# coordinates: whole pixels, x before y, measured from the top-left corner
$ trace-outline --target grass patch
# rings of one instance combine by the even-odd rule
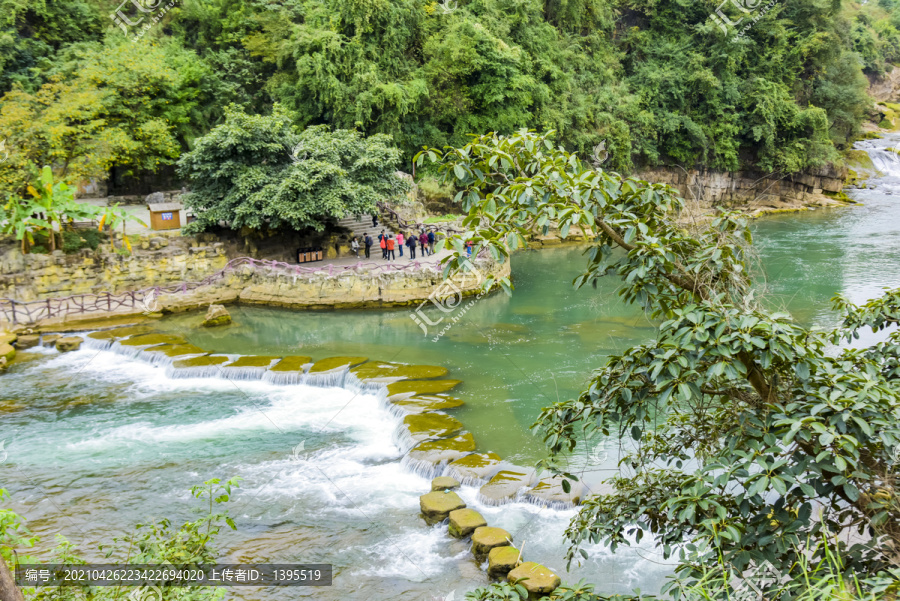
[[[429,224],[455,221],[459,218],[464,216],[460,214],[446,214],[442,216],[433,216],[426,219],[424,221],[425,224]]]

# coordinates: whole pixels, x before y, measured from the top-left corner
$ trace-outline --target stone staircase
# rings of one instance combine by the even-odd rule
[[[373,239],[377,239],[378,234],[383,229],[387,233],[396,233],[392,225],[383,221],[380,215],[378,217],[378,226],[372,227],[372,217],[369,213],[358,218],[354,216],[346,217],[337,221],[338,225],[351,231],[351,236],[357,236],[361,241],[363,233],[367,232]]]

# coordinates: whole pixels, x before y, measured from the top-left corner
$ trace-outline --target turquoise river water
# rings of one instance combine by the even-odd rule
[[[99,559],[97,543],[128,534],[133,524],[165,516],[178,523],[193,517],[189,487],[212,477],[242,476],[243,482],[230,506],[239,530],[222,535],[219,544],[224,557],[234,561],[323,562],[336,566],[333,587],[267,590],[229,589],[228,599],[429,600],[455,593],[456,599],[487,580],[462,543],[447,537],[445,526],[427,527],[418,516],[418,497],[429,489],[428,479],[403,469],[392,435],[397,419],[382,408],[376,396],[339,388],[273,385],[257,381],[167,378],[164,368],[109,352],[86,349],[62,355],[46,350],[37,359],[17,366],[0,380],[0,436],[8,456],[0,466],[0,485],[12,493],[12,506],[43,539],[38,556],[54,546],[53,534],[64,534],[86,558]],[[423,334],[406,309],[350,312],[291,312],[269,308],[233,307],[234,326],[201,331],[197,313],[160,320],[159,329],[180,333],[199,346],[219,353],[367,357],[388,361],[445,366],[464,383],[452,393],[467,403],[453,412],[474,435],[480,447],[523,465],[543,457],[543,445],[529,430],[541,407],[576,394],[605,356],[652,337],[655,329],[642,315],[616,301],[614,280],[601,281],[597,289],[572,290],[571,282],[583,266],[582,247],[518,253],[513,260],[514,296],[492,295],[479,300],[438,342]],[[839,292],[858,302],[876,295],[883,286],[900,286],[900,168],[882,148],[898,143],[887,139],[865,142],[876,165],[888,175],[870,181],[874,188],[852,192],[863,205],[762,218],[753,226],[770,302],[786,307],[803,323],[827,327],[835,322],[828,299]],[[601,545],[588,547],[590,558],[566,575],[562,534],[573,512],[520,503],[488,508],[477,501],[475,488],[464,488],[460,495],[493,525],[509,529],[529,560],[541,561],[571,581],[587,578],[602,592],[657,591],[672,568],[648,542],[612,554]],[[570,460],[596,482],[614,468],[616,440],[577,452]],[[302,442],[303,454],[291,453]]]

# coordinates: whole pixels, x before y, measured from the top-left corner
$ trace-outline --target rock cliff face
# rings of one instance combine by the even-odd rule
[[[751,212],[779,209],[794,209],[809,206],[829,206],[837,202],[828,195],[838,195],[843,188],[847,173],[847,167],[827,166],[821,169],[783,175],[746,171],[728,172],[705,170],[685,170],[670,167],[641,170],[636,176],[651,182],[666,183],[677,189],[685,199],[708,207],[712,206],[738,208],[744,208]]]

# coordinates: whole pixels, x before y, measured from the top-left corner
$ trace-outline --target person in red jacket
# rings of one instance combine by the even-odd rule
[[[395,241],[392,233],[386,240],[386,244],[387,260],[395,260],[395,253],[394,255],[395,247]]]
[[[428,237],[424,229],[420,233],[419,240],[423,258],[428,255]]]

